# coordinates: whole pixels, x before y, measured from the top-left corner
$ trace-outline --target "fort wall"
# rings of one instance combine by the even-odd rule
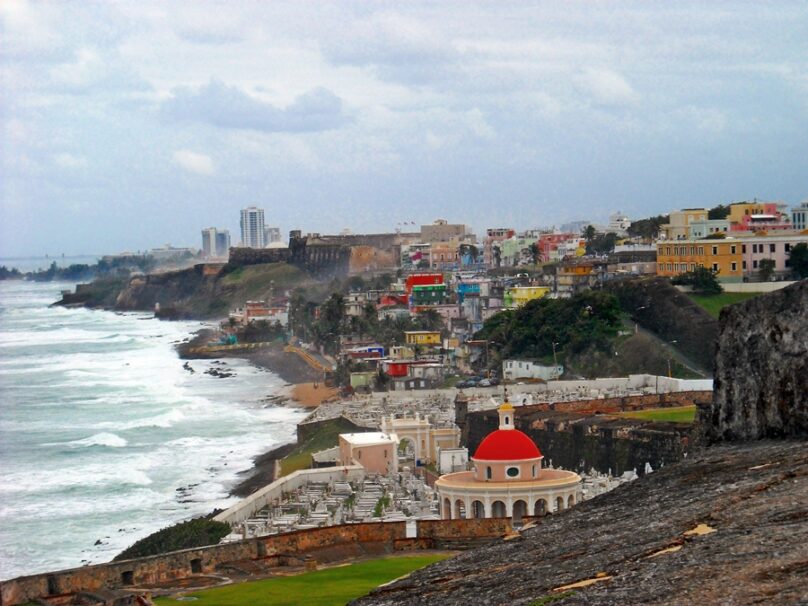
[[[407,537],[407,522],[382,522],[344,525],[305,530],[153,556],[22,577],[0,582],[0,605],[15,606],[39,599],[93,591],[141,588],[177,581],[198,575],[218,573],[232,569],[267,570],[278,565],[308,561],[324,563],[344,560],[362,556],[426,549],[459,549],[496,540],[511,531],[510,520],[506,518],[416,521],[416,537]]]
[[[635,469],[642,476],[647,462],[654,469],[684,459],[690,447],[693,425],[655,422],[608,416],[613,413],[651,408],[687,406],[709,401],[712,395],[710,391],[695,391],[540,404],[528,406],[516,407],[514,422],[516,427],[526,433],[538,444],[547,463],[552,462],[553,466],[578,471],[587,471],[592,468],[600,472],[616,475]],[[499,420],[495,410],[467,413],[463,437],[471,453],[487,435],[498,427]]]

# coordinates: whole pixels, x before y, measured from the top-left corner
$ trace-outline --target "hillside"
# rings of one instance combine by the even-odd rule
[[[58,304],[111,308],[118,310],[153,311],[158,302],[163,313],[170,317],[207,319],[225,316],[230,308],[250,299],[262,299],[295,287],[304,286],[313,280],[306,272],[286,263],[272,263],[241,267],[226,266],[222,272],[216,275],[206,275],[201,264],[188,269],[135,276],[125,282],[107,283],[95,282],[77,287],[77,293],[65,296]]]

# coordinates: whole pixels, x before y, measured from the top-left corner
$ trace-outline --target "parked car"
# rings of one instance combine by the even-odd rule
[[[488,379],[484,379],[480,381],[477,386],[480,387],[490,387],[491,385],[491,381]]]

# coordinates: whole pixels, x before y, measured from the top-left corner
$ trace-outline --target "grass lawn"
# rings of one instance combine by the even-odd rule
[[[762,293],[731,293],[726,292],[716,295],[699,295],[688,293],[688,296],[705,309],[713,317],[718,318],[720,312],[723,307],[741,302],[753,297],[757,296]]]
[[[442,554],[383,558],[286,577],[279,577],[216,588],[186,594],[198,598],[191,603],[201,606],[291,606],[295,605],[318,606],[342,606],[351,600],[365,595],[372,589],[415,570],[448,557]],[[157,605],[175,605],[183,603],[171,598],[160,598],[155,600]]]
[[[691,423],[695,421],[696,406],[685,406],[678,407],[651,409],[640,411],[621,413],[621,416],[629,418],[654,421],[662,421],[680,423]]]

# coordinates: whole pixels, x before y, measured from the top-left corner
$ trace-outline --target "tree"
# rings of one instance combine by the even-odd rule
[[[759,274],[761,281],[767,282],[770,281],[774,274],[775,268],[775,261],[771,259],[762,259],[759,263]]]
[[[492,246],[492,251],[494,262],[496,268],[500,268],[501,264],[501,249],[498,243],[494,243]]]
[[[475,264],[479,256],[479,250],[476,246],[472,244],[464,243],[459,246],[458,251],[461,258],[461,263],[463,263],[465,258],[469,258],[471,264]]]
[[[588,243],[586,251],[588,255],[601,254],[607,254],[613,251],[617,240],[617,235],[610,231],[609,233],[596,235],[592,241]]]
[[[590,224],[584,230],[583,234],[588,247],[594,239],[596,235],[597,231],[595,227]]]
[[[808,278],[808,245],[805,243],[799,243],[791,249],[789,261],[792,270],[800,279]]]
[[[718,206],[711,208],[708,212],[708,220],[717,220],[726,219],[730,213],[730,209],[729,205],[718,204]]]
[[[672,278],[671,283],[677,285],[687,285],[692,287],[695,293],[708,295],[719,294],[724,291],[716,276],[716,272],[704,267],[698,266],[694,270],[686,272]]]
[[[541,250],[537,242],[533,242],[528,248],[533,264],[537,265],[541,259]]]
[[[661,226],[669,222],[669,215],[659,215],[643,219],[632,222],[627,230],[629,236],[641,238],[648,240],[657,238],[661,228]]]

